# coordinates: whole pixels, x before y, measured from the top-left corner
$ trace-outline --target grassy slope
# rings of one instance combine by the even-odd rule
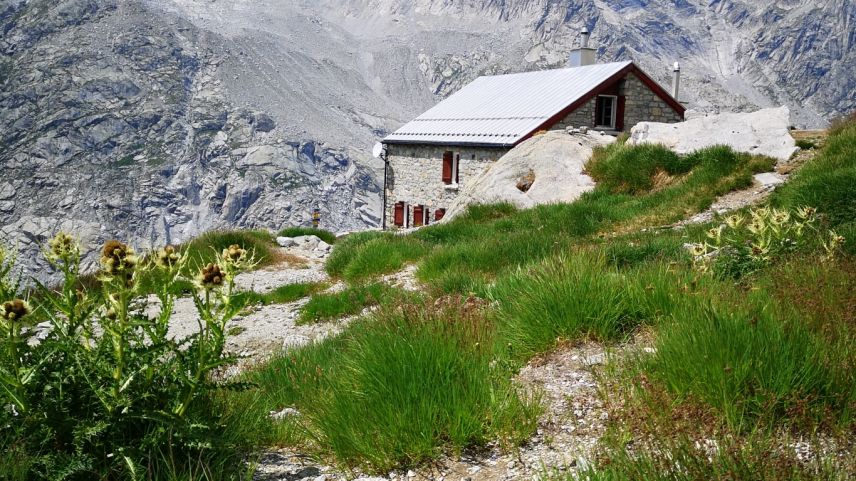
[[[519,211],[507,205],[475,206],[461,218],[404,236],[375,233],[356,234],[340,240],[327,265],[329,273],[359,285],[412,261],[437,300],[424,303],[382,299],[379,313],[326,342],[290,352],[249,375],[259,389],[228,400],[226,410],[240,409],[243,418],[264,427],[266,412],[294,405],[303,416],[259,430],[266,442],[298,444],[341,464],[382,471],[497,438],[513,444],[531,434],[538,411],[535,403],[512,390],[507,379],[532,356],[552,349],[558,339],[596,339],[609,343],[624,339],[645,325],[655,334],[656,355],[633,358],[609,379],[621,394],[613,406],[611,434],[602,442],[603,469],[593,467],[596,479],[636,479],[654,471],[663,479],[720,479],[726,472],[742,473],[748,478],[806,478],[812,473],[785,450],[760,457],[782,430],[811,438],[818,431],[834,437],[853,428],[856,397],[853,308],[854,260],[848,255],[823,264],[812,251],[776,260],[771,266],[737,283],[697,273],[681,244],[704,239],[705,225],[678,231],[639,232],[641,228],[675,221],[708,206],[717,195],[748,184],[752,172],[769,169],[771,160],[740,155],[718,146],[681,158],[657,147],[631,148],[619,144],[598,153],[588,167],[600,185],[577,202]],[[774,198],[776,204],[795,207],[812,198],[834,227],[846,230],[849,221],[836,214],[853,206],[853,194],[842,188],[814,198],[818,176],[838,186],[838,175],[848,179],[856,157],[855,123],[833,136],[826,149]],[[708,436],[734,448],[711,460],[686,440],[696,435]],[[639,445],[639,458],[623,456],[625,440],[647,435],[659,442]],[[822,468],[845,476],[856,473],[853,464]],[[687,473],[675,473],[669,459],[686,457]],[[694,423],[677,422],[687,412],[704,413]]]

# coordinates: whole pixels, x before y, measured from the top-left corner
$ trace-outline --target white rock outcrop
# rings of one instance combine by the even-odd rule
[[[462,191],[447,211],[445,220],[465,211],[468,205],[477,203],[510,202],[520,208],[529,208],[540,204],[572,202],[585,192],[592,190],[596,184],[583,170],[595,147],[609,144],[614,141],[613,137],[592,132],[585,134],[569,134],[563,131],[551,131],[525,141],[500,158]]]
[[[727,145],[740,152],[768,156],[784,161],[789,159],[798,148],[789,132],[790,114],[788,107],[761,109],[751,113],[725,113],[695,117],[681,123],[671,124],[647,122],[641,122],[632,129],[628,144],[641,144],[650,143],[663,144],[678,153],[683,154],[715,145]]]

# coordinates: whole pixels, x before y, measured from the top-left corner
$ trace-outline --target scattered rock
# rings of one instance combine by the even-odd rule
[[[315,249],[315,250],[319,251],[328,252],[331,250],[332,246],[324,241],[323,240],[319,240]]]
[[[7,182],[2,182],[4,183],[0,183],[0,200],[7,200],[12,198],[16,195],[16,191],[14,187],[11,183]]]
[[[770,172],[768,173],[763,173],[757,174],[753,176],[754,180],[759,183],[763,187],[767,187],[776,186],[783,183],[788,179],[785,176],[774,172]]]
[[[288,417],[297,416],[300,414],[298,410],[290,407],[287,407],[280,411],[274,411],[270,413],[270,418],[277,420],[281,420]]]
[[[291,247],[297,245],[297,244],[293,238],[287,237],[277,237],[276,240],[277,244],[285,248]]]
[[[293,239],[300,248],[311,251],[321,242],[321,239],[314,235],[304,235],[295,237]]]

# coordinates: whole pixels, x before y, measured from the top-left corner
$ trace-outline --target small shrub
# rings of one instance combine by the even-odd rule
[[[336,242],[336,238],[335,234],[329,231],[317,228],[303,227],[287,227],[278,232],[277,237],[295,237],[307,235],[313,235],[319,238],[325,242],[332,245]]]
[[[223,480],[237,476],[246,447],[221,432],[222,419],[209,409],[211,400],[221,386],[211,375],[231,362],[224,354],[226,323],[242,308],[231,295],[234,274],[252,264],[247,251],[235,245],[222,250],[216,262],[204,266],[193,279],[196,286],[193,295],[200,320],[200,331],[182,340],[168,336],[169,322],[175,300],[174,284],[180,280],[187,258],[169,247],[142,258],[123,242],[108,241],[101,252],[100,292],[79,289],[80,249],[70,235],[58,234],[46,248],[46,260],[63,275],[63,282],[56,290],[38,285],[38,308],[22,299],[5,266],[0,273],[0,400],[0,442],[11,447],[13,469],[27,469],[26,479],[136,479],[147,471],[166,469],[181,477],[195,471],[216,472]],[[145,275],[156,279],[158,305],[154,315],[146,312],[147,293],[137,281]],[[48,321],[50,328],[38,341],[28,327],[30,315]]]

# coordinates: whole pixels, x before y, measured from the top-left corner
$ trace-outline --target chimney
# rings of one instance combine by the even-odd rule
[[[571,51],[569,56],[568,65],[570,67],[577,67],[591,65],[595,63],[596,49],[589,47],[590,33],[586,27],[583,27],[581,34],[580,47]]]
[[[679,62],[675,62],[673,66],[673,76],[672,91],[672,95],[676,100],[680,100],[678,98],[680,90],[681,71]]]

